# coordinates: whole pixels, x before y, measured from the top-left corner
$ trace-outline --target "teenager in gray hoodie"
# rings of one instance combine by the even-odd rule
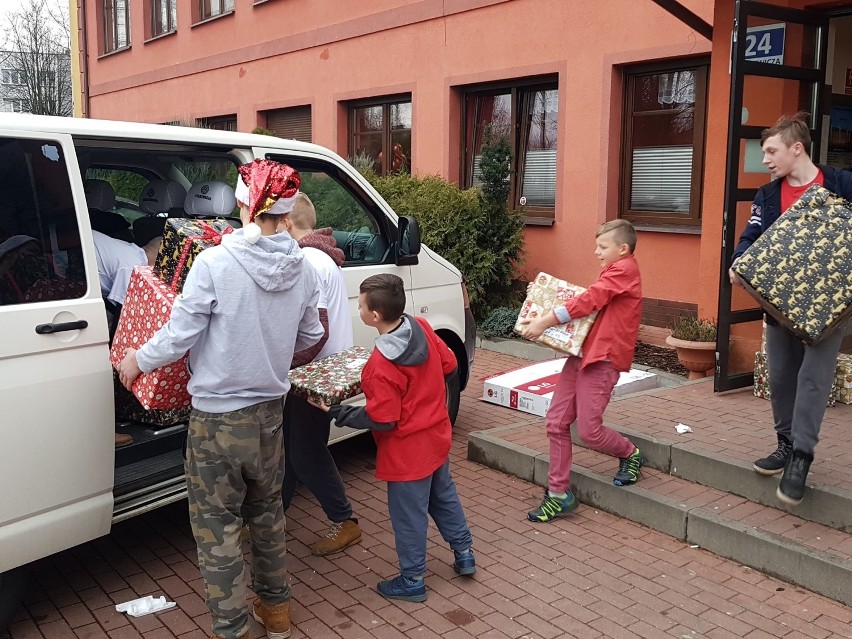
[[[223,237],[221,245],[204,251],[194,260],[182,293],[175,301],[169,320],[139,351],[128,349],[119,369],[120,379],[128,389],[140,371],[149,372],[177,360],[189,350],[192,404],[187,441],[186,470],[190,516],[215,637],[238,639],[250,630],[240,537],[244,514],[250,530],[255,598],[252,615],[265,626],[269,639],[283,639],[290,635],[289,588],[285,563],[285,528],[281,496],[282,479],[282,398],[289,391],[288,372],[294,351],[304,350],[320,340],[324,333],[317,310],[318,288],[315,272],[306,262],[297,244],[287,233],[277,233],[278,218],[291,210],[299,188],[299,174],[290,167],[263,159],[239,167],[244,184],[238,183],[238,191],[248,185],[247,205],[240,205],[244,228]]]

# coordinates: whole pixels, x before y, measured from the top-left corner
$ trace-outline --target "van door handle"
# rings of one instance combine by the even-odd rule
[[[88,326],[88,322],[85,320],[77,320],[77,321],[58,323],[50,323],[37,325],[34,331],[38,334],[51,334],[59,332],[83,329]]]

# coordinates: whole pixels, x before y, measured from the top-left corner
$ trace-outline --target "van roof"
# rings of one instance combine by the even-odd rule
[[[154,140],[178,143],[229,145],[233,147],[270,146],[282,146],[288,150],[307,151],[329,155],[337,155],[323,147],[309,143],[256,134],[215,130],[203,128],[71,117],[49,116],[18,113],[0,113],[0,130],[44,131],[48,133],[67,134],[92,138],[101,138],[148,141]]]

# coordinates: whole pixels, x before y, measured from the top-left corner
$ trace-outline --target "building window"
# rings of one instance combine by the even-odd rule
[[[4,111],[9,112],[22,113],[28,111],[27,105],[25,99],[5,99],[4,101],[5,107]]]
[[[200,19],[203,20],[230,12],[234,10],[234,0],[199,0],[199,9]]]
[[[176,0],[151,0],[151,32],[150,37],[154,37],[172,32],[176,29]]]
[[[625,110],[620,207],[621,216],[636,222],[696,225],[700,223],[701,186],[703,164],[708,63],[684,64],[682,60],[676,65],[652,66],[629,70],[625,75]]]
[[[22,70],[14,69],[2,69],[0,72],[0,84],[5,85],[21,85],[25,84],[25,74]]]
[[[557,162],[558,89],[555,80],[546,81],[540,78],[521,83],[517,82],[466,89],[463,95],[464,155],[462,183],[467,188],[479,184],[479,166],[485,129],[490,127],[492,135],[508,139],[512,154],[509,203],[511,207],[523,206],[526,218],[553,218],[555,209]]]
[[[127,47],[130,41],[128,0],[103,0],[104,36],[104,53],[108,53],[114,51]]]
[[[199,119],[197,124],[203,128],[227,131],[237,131],[237,117],[235,113],[230,115],[218,116]]]
[[[350,106],[350,143],[349,154],[357,166],[372,164],[373,171],[381,175],[411,170],[411,147],[412,105],[410,96],[368,102],[355,103]]]

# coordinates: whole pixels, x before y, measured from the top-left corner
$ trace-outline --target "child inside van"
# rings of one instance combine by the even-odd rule
[[[535,522],[546,522],[575,510],[578,502],[570,489],[570,472],[572,461],[571,423],[577,420],[578,435],[590,448],[620,458],[619,468],[614,478],[614,485],[625,486],[636,483],[644,459],[643,454],[631,441],[603,424],[603,415],[621,371],[630,369],[638,336],[642,302],[641,281],[638,264],[633,254],[636,246],[636,233],[630,221],[619,219],[605,223],[597,229],[595,254],[603,269],[598,278],[585,292],[569,300],[550,313],[534,319],[523,320],[523,336],[534,340],[548,328],[599,311],[597,318],[584,343],[582,357],[568,356],[554,393],[546,418],[546,426],[550,447],[548,487],[540,507],[528,513],[528,520]]]
[[[476,573],[471,534],[449,467],[452,427],[445,401],[445,377],[456,374],[457,363],[454,355],[425,320],[404,314],[405,294],[403,279],[391,274],[377,274],[362,281],[358,302],[361,320],[378,331],[375,348],[362,372],[361,380],[366,406],[316,406],[329,411],[338,425],[372,430],[377,446],[376,477],[387,482],[389,512],[394,532],[401,573],[393,579],[379,582],[376,590],[385,598],[423,603],[427,597],[425,582],[428,515],[432,517],[442,536],[454,552],[454,571],[462,576]]]

